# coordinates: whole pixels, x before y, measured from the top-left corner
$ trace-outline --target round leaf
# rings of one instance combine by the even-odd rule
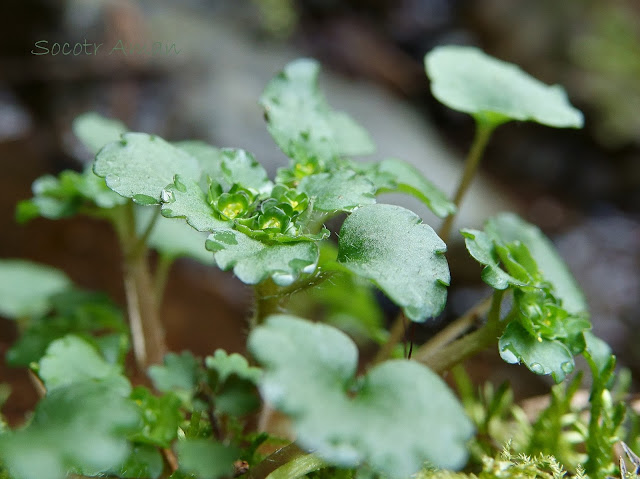
[[[345,334],[330,326],[311,323],[292,316],[279,315],[269,317],[265,325],[254,329],[249,338],[249,349],[266,370],[260,388],[265,400],[292,418],[299,444],[335,465],[350,467],[366,462],[382,473],[391,477],[405,478],[419,470],[427,460],[443,468],[459,468],[465,464],[467,455],[465,444],[472,434],[472,426],[455,396],[441,379],[427,368],[415,362],[401,360],[389,361],[375,367],[364,377],[355,379],[358,361],[356,346]]]
[[[175,175],[179,174],[186,179],[198,180],[200,176],[200,167],[198,161],[187,153],[158,137],[141,133],[125,133],[121,141],[108,144],[97,154],[94,166],[94,171],[98,176],[106,178],[107,186],[122,196],[130,198],[141,204],[160,204],[162,190],[173,181]]]
[[[63,272],[51,267],[23,260],[9,259],[0,260],[0,315],[10,319],[15,319],[25,317],[33,317],[45,313],[49,306],[49,297],[70,288],[72,284],[70,280]]]
[[[371,280],[398,305],[402,307],[407,317],[414,321],[423,321],[440,313],[445,306],[450,275],[445,255],[446,246],[429,225],[424,224],[416,214],[399,206],[377,204],[362,207],[354,211],[345,221],[340,232],[338,261],[355,273]]]
[[[571,105],[564,90],[559,85],[549,86],[528,75],[517,66],[489,56],[477,48],[460,46],[442,46],[434,49],[425,56],[426,71],[431,80],[431,91],[438,100],[452,109],[471,114],[480,120],[493,125],[498,125],[510,120],[531,121],[554,127],[568,127],[581,128],[583,124],[583,114]]]

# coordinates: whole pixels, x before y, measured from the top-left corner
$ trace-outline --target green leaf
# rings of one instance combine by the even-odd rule
[[[112,142],[118,141],[122,135],[128,131],[127,127],[121,122],[104,117],[96,113],[90,112],[81,115],[75,118],[72,125],[73,132],[94,156],[105,145]]]
[[[456,212],[456,207],[448,198],[446,194],[425,178],[419,170],[407,162],[397,159],[386,159],[379,163],[361,164],[354,163],[355,168],[362,171],[375,185],[377,189],[376,194],[391,192],[403,192],[414,196],[419,199],[438,216],[443,218]]]
[[[235,375],[241,378],[256,384],[261,377],[262,371],[256,367],[250,366],[246,358],[239,354],[235,353],[229,354],[225,351],[221,349],[217,349],[212,356],[205,357],[205,365],[207,369],[216,371],[217,376],[217,380],[222,383],[226,381],[231,375]]]
[[[214,264],[213,255],[204,248],[207,235],[196,230],[181,220],[160,216],[147,240],[148,245],[171,259],[176,259],[182,257],[188,257],[209,265]],[[136,230],[141,234],[157,212],[154,208],[138,207],[136,211]]]
[[[138,425],[139,418],[136,408],[126,396],[129,392],[113,386],[113,382],[100,380],[89,380],[71,384],[49,392],[38,404],[31,422],[24,428],[0,436],[0,456],[15,479],[62,479],[70,471],[75,471],[83,475],[95,475],[115,467],[126,459],[129,453],[129,446],[126,438]]]
[[[69,278],[62,272],[54,268],[24,260],[10,259],[0,259],[0,314],[8,319],[14,319],[38,316],[45,313],[50,305],[50,296],[70,288],[72,284]]]
[[[219,220],[214,216],[215,212],[208,202],[205,194],[197,182],[191,179],[186,179],[177,174],[172,183],[165,188],[162,193],[162,215],[168,218],[185,218],[188,224],[200,232],[209,231],[209,232],[221,229],[227,229],[231,227],[232,222]]]
[[[264,108],[268,130],[282,151],[297,162],[305,162],[312,157],[324,163],[330,162],[339,157],[371,154],[375,149],[365,130],[344,113],[331,110],[318,88],[317,79],[320,66],[315,60],[303,59],[288,64],[267,86],[260,99],[260,104]]]
[[[581,128],[583,124],[583,114],[571,105],[564,90],[559,85],[549,86],[528,75],[517,66],[489,56],[477,48],[460,46],[442,46],[434,49],[425,56],[426,71],[431,80],[431,91],[438,100],[452,109],[471,114],[479,121],[495,126],[510,120],[531,121],[554,127],[566,127]]]
[[[358,363],[356,346],[345,334],[327,325],[311,323],[292,316],[279,315],[269,317],[265,325],[254,329],[249,338],[248,348],[266,370],[260,387],[264,400],[292,418],[298,443],[333,464],[350,468],[365,462],[389,477],[405,478],[419,470],[427,460],[443,468],[460,468],[465,464],[467,455],[465,444],[472,434],[472,426],[455,396],[438,376],[420,363],[402,360],[389,361],[375,367],[362,378],[355,379]]]
[[[351,171],[341,170],[336,172],[315,174],[303,178],[299,185],[298,190],[305,193],[311,198],[315,199],[313,205],[314,210],[329,212],[342,211],[349,212],[359,206],[375,204],[375,187],[368,179]]]
[[[204,439],[188,439],[178,443],[177,447],[180,469],[186,472],[194,475],[199,479],[216,479],[222,477],[231,477],[233,473],[233,462],[239,458],[240,454],[235,448],[227,446]]]
[[[187,153],[198,161],[203,177],[209,177],[218,182],[222,182],[223,174],[221,167],[223,155],[220,149],[201,141],[196,141],[189,140],[175,143],[174,145]]]
[[[201,174],[198,161],[187,153],[158,137],[141,133],[125,133],[121,141],[108,144],[97,154],[94,166],[94,171],[97,175],[106,179],[107,186],[119,194],[142,204],[160,204],[162,190],[173,181],[175,175],[179,174],[186,179],[198,180]]]
[[[298,276],[303,273],[311,273],[315,270],[318,259],[318,248],[316,244],[308,241],[294,243],[269,245],[248,237],[244,234],[233,230],[212,232],[206,243],[206,248],[214,253],[216,263],[223,270],[233,269],[236,276],[243,282],[247,284],[257,284],[271,277],[276,284],[283,286],[293,283]]]
[[[149,368],[148,373],[156,389],[162,392],[166,392],[179,390],[186,391],[191,391],[195,389],[200,379],[200,367],[198,362],[190,352],[184,351],[179,355],[175,353],[170,353],[165,356],[163,365],[154,365]]]
[[[130,391],[131,387],[129,381],[122,375],[120,366],[108,363],[99,354],[89,343],[79,337],[72,335],[51,342],[46,353],[39,363],[38,374],[48,391],[89,380],[96,380],[109,381],[113,390],[124,391]]]
[[[446,246],[429,225],[423,224],[420,218],[412,212],[399,206],[377,204],[356,209],[345,221],[340,232],[338,261],[355,273],[374,282],[385,294],[403,309],[408,318],[414,321],[423,321],[440,313],[445,305],[450,275],[445,255]]]
[[[148,389],[139,386],[134,389],[130,397],[140,409],[140,415],[142,419],[142,427],[134,434],[129,437],[129,439],[136,442],[149,444],[159,447],[168,448],[177,437],[179,427],[183,418],[180,412],[181,401],[179,397],[171,393],[158,397],[152,394]]]
[[[612,351],[610,347],[606,342],[594,335],[591,331],[584,332],[584,336],[586,343],[586,349],[590,357],[600,372],[604,371],[607,367],[612,356]]]
[[[22,201],[17,205],[16,218],[18,222],[25,223],[39,216],[50,219],[58,219],[71,216],[81,211],[88,213],[99,213],[91,208],[108,209],[124,204],[127,199],[115,193],[107,187],[104,179],[95,175],[90,165],[81,173],[69,170],[65,170],[56,177],[49,175],[42,176],[33,182],[32,189],[34,195],[32,199]]]
[[[236,149],[226,148],[221,150],[222,156],[222,161],[220,167],[224,178],[230,187],[234,184],[238,184],[244,188],[253,189],[260,193],[269,193],[273,187],[273,183],[269,180],[265,169],[255,159],[253,155],[241,149]]]
[[[130,454],[123,463],[107,472],[107,475],[113,475],[125,479],[141,479],[148,478],[157,479],[161,474],[164,466],[162,456],[159,450],[155,447],[144,444],[136,444],[132,449]]]
[[[535,226],[510,213],[503,213],[488,220],[485,229],[493,239],[505,243],[518,241],[526,246],[537,265],[544,278],[553,284],[555,294],[561,299],[563,308],[570,313],[586,312],[588,308],[583,294],[569,270],[550,240]]]
[[[110,363],[122,362],[129,346],[128,329],[121,311],[112,303],[106,295],[78,290],[69,290],[50,297],[50,302],[53,313],[44,317],[32,318],[29,322],[26,329],[8,351],[6,357],[8,363],[15,366],[27,366],[33,362],[38,362],[44,355],[50,343],[69,334],[75,334],[99,348],[104,357]]]
[[[511,276],[500,267],[500,258],[497,252],[494,244],[489,235],[481,231],[469,229],[460,230],[465,239],[467,249],[473,258],[486,267],[482,270],[482,279],[489,285],[496,289],[503,290],[511,286],[525,286],[526,284]]]
[[[542,339],[531,334],[519,323],[514,321],[509,324],[499,341],[499,348],[501,356],[507,363],[516,364],[522,361],[534,373],[542,375],[551,374],[554,380],[559,383],[564,380],[566,375],[573,371],[575,364],[570,351],[560,341]]]

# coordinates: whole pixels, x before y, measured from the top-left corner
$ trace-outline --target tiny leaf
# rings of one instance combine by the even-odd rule
[[[409,319],[421,322],[440,313],[445,305],[450,277],[448,266],[445,256],[446,246],[429,225],[423,224],[420,218],[412,212],[399,206],[377,204],[356,209],[345,221],[340,232],[338,261],[355,273],[374,282],[391,299],[403,309]]]
[[[223,221],[214,217],[214,210],[207,201],[205,193],[202,190],[197,181],[176,175],[172,183],[165,188],[162,193],[162,215],[168,218],[185,218],[188,224],[197,230],[202,232],[230,228],[232,223],[229,221]]]
[[[165,356],[163,365],[154,365],[150,367],[148,373],[156,389],[163,392],[173,391],[177,390],[190,391],[195,389],[199,380],[200,371],[198,362],[190,352],[184,351],[179,355],[175,353],[170,353]]]
[[[122,136],[122,140],[108,144],[97,154],[94,166],[94,171],[97,175],[106,179],[107,186],[122,196],[133,199],[144,198],[144,203],[148,204],[150,200],[156,204],[160,204],[161,194],[164,188],[173,181],[175,175],[180,174],[186,179],[198,180],[200,176],[200,168],[197,160],[182,150],[165,141],[160,137],[139,133],[127,133]]]
[[[287,243],[270,245],[251,238],[242,233],[232,230],[212,232],[206,243],[206,248],[214,253],[216,263],[223,270],[233,269],[236,276],[246,284],[257,284],[271,277],[276,284],[283,286],[291,284],[301,273],[311,273],[315,270],[319,255],[316,243],[306,241],[294,243]]]
[[[499,348],[501,356],[506,362],[514,364],[522,362],[534,373],[542,375],[551,374],[554,380],[559,383],[574,369],[574,362],[571,352],[560,341],[539,338],[531,334],[515,320],[508,325],[499,341]]]
[[[308,176],[302,179],[299,185],[298,190],[303,192],[315,200],[313,204],[314,210],[328,212],[343,211],[348,212],[359,206],[375,204],[375,187],[368,179],[351,171],[340,170],[333,173],[322,173]]]
[[[235,353],[229,354],[225,351],[221,349],[217,349],[212,356],[208,356],[205,360],[205,364],[208,369],[216,371],[219,381],[224,382],[232,375],[236,375],[253,383],[257,383],[262,373],[260,369],[249,365],[246,358],[239,354]]]
[[[34,317],[45,313],[50,304],[50,297],[71,287],[71,281],[64,273],[52,267],[23,260],[11,259],[0,259],[0,315],[10,319],[15,319],[27,317]]]
[[[129,437],[132,441],[149,444],[159,447],[170,447],[172,442],[177,436],[179,427],[182,420],[182,416],[179,409],[181,405],[181,400],[175,394],[169,393],[159,397],[155,396],[147,389],[143,387],[136,387],[133,391],[130,397],[140,409],[140,415],[142,419],[142,426],[139,431]]]
[[[142,479],[147,478],[156,479],[161,475],[163,468],[163,459],[159,450],[155,447],[145,444],[136,444],[132,449],[130,454],[123,463],[107,472],[107,475],[115,475],[120,478],[127,479]]]
[[[313,157],[322,162],[330,162],[338,157],[371,154],[375,148],[365,130],[345,114],[331,110],[318,88],[317,79],[320,66],[315,60],[303,59],[291,63],[268,84],[260,99],[260,103],[264,109],[269,132],[283,152],[296,161],[304,162]]]
[[[532,77],[515,65],[496,59],[473,47],[457,46],[442,46],[434,49],[425,56],[426,71],[431,80],[431,91],[438,100],[452,109],[471,114],[479,120],[495,126],[510,120],[525,121],[529,120],[553,127],[566,127],[581,128],[583,124],[583,114],[571,105],[564,90],[559,85],[549,86]]]
[[[465,444],[472,434],[472,426],[455,396],[441,379],[427,368],[415,362],[400,360],[389,361],[375,367],[362,378],[355,379],[358,362],[356,346],[345,334],[330,326],[311,323],[292,316],[279,315],[268,317],[266,324],[255,329],[249,337],[249,349],[266,370],[260,388],[264,399],[293,420],[298,443],[335,465],[349,467],[365,462],[384,474],[394,478],[408,477],[429,461],[440,467],[459,468],[465,464],[467,454]]]
[[[563,308],[569,312],[574,313],[584,312],[588,309],[583,294],[569,270],[550,240],[541,232],[539,228],[523,220],[513,213],[503,213],[492,218],[488,221],[485,229],[489,235],[505,243],[519,241],[526,246],[545,279],[552,283],[556,294],[562,301]]]
[[[224,178],[229,185],[238,184],[245,188],[253,189],[261,193],[269,193],[274,185],[268,178],[266,171],[255,159],[253,155],[241,149],[236,149],[226,148],[221,150],[222,156],[222,161],[220,167]]]

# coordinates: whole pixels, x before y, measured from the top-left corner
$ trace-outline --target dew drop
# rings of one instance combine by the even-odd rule
[[[533,362],[535,363],[531,363],[529,367],[531,371],[537,374],[543,374],[545,373],[545,369],[544,368],[541,364],[537,363]]]
[[[574,369],[574,365],[572,362],[568,361],[561,363],[561,370],[567,374],[571,373]]]
[[[167,203],[175,201],[175,198],[173,192],[167,190],[163,190],[161,193],[161,198],[162,202]]]

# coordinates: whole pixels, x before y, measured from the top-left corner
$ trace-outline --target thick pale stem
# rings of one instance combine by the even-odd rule
[[[405,337],[406,329],[406,319],[403,313],[400,312],[393,324],[390,333],[389,338],[386,343],[381,346],[372,363],[373,366],[389,358],[391,355],[396,345]]]
[[[164,293],[168,279],[169,273],[174,261],[172,257],[166,255],[160,254],[154,276],[154,293],[158,306],[161,307]]]
[[[414,359],[424,362],[439,350],[455,340],[474,326],[490,307],[492,301],[491,297],[485,299],[471,308],[461,316],[455,320],[418,349],[414,355]]]
[[[283,301],[283,297],[280,293],[280,288],[270,279],[269,279],[255,286],[255,297],[254,312],[250,322],[251,329],[263,323],[265,318],[270,315],[282,312],[281,302]]]
[[[459,210],[463,199],[471,184],[487,144],[496,125],[478,120],[476,122],[476,130],[472,146],[467,156],[465,163],[464,171],[453,200],[454,203]],[[445,220],[439,232],[439,236],[447,243],[456,214],[451,214]]]
[[[141,246],[140,238],[136,234],[133,204],[129,203],[123,207],[115,223],[124,257],[124,282],[128,313],[132,338],[134,353],[138,367],[144,372],[149,365],[161,362],[166,351],[166,346],[164,336],[164,329],[160,320],[158,304],[156,299],[147,261],[147,250],[145,246]]]
[[[472,333],[465,336],[430,354],[429,357],[421,361],[436,372],[440,373],[448,370],[465,359],[485,349],[491,345],[496,343],[507,325],[508,320],[500,320],[500,307],[504,291],[496,290],[493,296],[490,310],[488,316],[487,323],[477,330]]]

